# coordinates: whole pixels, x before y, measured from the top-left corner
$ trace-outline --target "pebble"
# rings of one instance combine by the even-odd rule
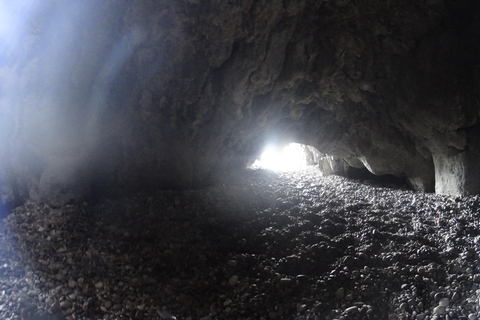
[[[462,270],[460,266],[456,265],[453,265],[450,269],[450,273],[454,274],[458,274],[461,273]]]
[[[165,290],[164,290],[166,294],[171,296],[175,294],[176,293],[176,289],[172,286],[171,285],[167,285],[165,288]]]
[[[300,274],[296,276],[296,279],[301,282],[305,282],[308,281],[308,276],[301,274]]]
[[[473,275],[473,282],[478,283],[480,283],[480,274],[477,274]]]
[[[351,307],[350,307],[346,309],[345,308],[345,313],[350,314],[354,314],[358,313],[359,309],[357,308],[359,307],[353,306]]]
[[[229,285],[234,286],[238,283],[238,277],[235,275],[234,275],[230,277],[228,281]]]
[[[434,308],[433,311],[434,313],[438,315],[442,315],[445,314],[445,307],[443,306],[438,306]]]
[[[342,287],[340,288],[335,291],[335,296],[337,299],[341,299],[344,298],[345,294],[345,289]]]
[[[62,307],[60,303],[57,301],[56,301],[51,305],[50,310],[53,313],[58,313],[62,311]]]
[[[456,301],[460,299],[460,294],[458,292],[454,292],[452,296],[452,301]]]
[[[39,291],[37,290],[32,290],[28,291],[27,295],[32,298],[37,297],[39,295]]]
[[[379,306],[392,296],[390,319],[420,320],[425,319],[460,319],[477,320],[480,271],[469,259],[451,259],[442,250],[446,234],[460,252],[468,245],[478,251],[472,244],[476,239],[465,237],[453,238],[450,229],[456,231],[456,219],[464,219],[463,224],[474,224],[474,219],[463,213],[461,208],[443,209],[442,196],[427,194],[415,195],[427,199],[425,208],[398,205],[391,213],[386,206],[408,196],[401,193],[393,198],[381,188],[375,188],[376,200],[367,201],[362,198],[363,187],[356,184],[354,188],[346,180],[335,177],[333,181],[340,182],[341,188],[352,188],[358,198],[348,200],[339,193],[326,194],[327,185],[314,187],[308,196],[315,208],[309,208],[293,194],[288,208],[280,213],[271,208],[255,217],[259,222],[254,236],[236,240],[240,248],[230,247],[228,253],[215,251],[217,245],[202,237],[211,222],[217,228],[231,225],[228,210],[222,210],[221,217],[209,218],[209,211],[200,206],[190,213],[188,209],[175,211],[180,217],[170,220],[168,215],[156,214],[164,208],[151,203],[144,213],[142,207],[125,207],[127,219],[121,214],[123,207],[112,205],[112,216],[120,215],[118,221],[108,216],[98,218],[104,237],[88,237],[86,252],[77,252],[78,243],[67,234],[76,235],[77,231],[68,222],[64,229],[48,220],[51,215],[40,216],[48,232],[31,233],[32,225],[26,223],[26,239],[45,241],[48,251],[33,252],[34,264],[26,264],[25,279],[9,284],[0,283],[0,319],[16,319],[14,315],[5,313],[13,303],[19,303],[19,296],[13,294],[17,289],[29,300],[43,304],[70,320],[93,314],[101,319],[129,318],[133,319],[176,318],[168,314],[155,311],[167,307],[186,320],[239,319],[384,319]],[[426,261],[418,257],[417,237],[424,238],[432,255],[440,254],[446,263],[422,266]],[[445,228],[428,223],[434,209],[446,216],[453,210]],[[323,216],[328,217],[330,225],[344,233],[326,237]],[[325,266],[335,266],[334,276],[329,277],[330,272],[315,262],[330,259]],[[0,273],[15,264],[5,259],[0,261]],[[165,222],[165,228],[154,229],[151,220]],[[365,221],[371,219],[362,227],[351,225],[349,221]],[[195,239],[178,235],[185,227]],[[45,236],[53,229],[57,230],[48,243]],[[46,253],[58,250],[62,254],[51,258]],[[229,233],[218,237],[221,241],[235,236]],[[238,222],[233,230],[246,234]],[[187,207],[189,202],[181,196],[181,205]],[[186,315],[191,308],[196,316]],[[392,276],[400,282],[389,283]],[[82,221],[78,221],[79,230],[84,227]],[[378,261],[387,265],[379,269]],[[349,249],[358,240],[359,246]],[[409,281],[416,275],[420,275],[417,280]],[[220,202],[213,194],[210,199]],[[392,259],[398,251],[400,258]],[[466,269],[467,261],[473,268]],[[400,245],[394,241],[398,236]],[[64,214],[59,218],[71,217]],[[32,209],[32,217],[37,217]]]
[[[297,312],[303,312],[307,309],[307,305],[303,304],[301,306],[300,304],[297,308]]]
[[[351,274],[353,279],[358,279],[360,276],[360,271],[356,270],[353,270]]]
[[[63,309],[68,309],[72,307],[72,302],[68,300],[63,300],[65,301],[60,302],[60,307]]]
[[[445,307],[449,305],[449,299],[447,298],[441,298],[439,302],[439,306],[441,306]]]
[[[68,286],[71,288],[75,288],[76,286],[76,282],[77,281],[70,279],[68,283]]]

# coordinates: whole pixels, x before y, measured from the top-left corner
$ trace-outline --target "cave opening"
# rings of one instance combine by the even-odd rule
[[[312,174],[325,177],[331,175],[337,175],[369,185],[374,185],[406,190],[413,190],[412,186],[405,177],[388,174],[378,175],[371,172],[365,167],[354,167],[348,164],[344,159],[321,153],[318,149],[313,146],[295,142],[283,144],[276,144],[272,143],[265,146],[260,155],[248,168],[253,170],[260,169],[268,170],[275,173],[294,173],[307,169],[316,169],[308,171]]]
[[[271,144],[266,146],[263,150],[260,156],[251,166],[251,168],[260,168],[278,172],[287,171],[294,171],[301,170],[312,165],[318,165],[321,155],[319,151],[315,147],[298,143],[292,142],[285,145],[277,145]]]

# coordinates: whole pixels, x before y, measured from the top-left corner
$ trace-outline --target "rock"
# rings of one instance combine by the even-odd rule
[[[480,274],[477,274],[473,275],[473,282],[478,283],[480,283]]]
[[[449,304],[449,299],[447,298],[441,298],[439,302],[439,306],[444,307],[448,306]]]
[[[346,311],[343,311],[347,314],[354,314],[358,313],[359,309],[358,311],[358,307],[354,306],[350,307],[344,310]]]
[[[480,190],[479,140],[476,103],[479,72],[476,54],[480,49],[476,39],[478,9],[474,2],[425,1],[392,7],[390,2],[367,0],[353,10],[351,1],[339,0],[328,4],[324,1],[270,2],[261,5],[255,2],[200,3],[195,0],[162,3],[108,2],[94,8],[98,15],[91,15],[92,3],[83,3],[74,19],[66,19],[71,9],[66,3],[55,6],[43,3],[32,9],[32,14],[22,20],[22,26],[5,30],[5,39],[16,39],[2,55],[2,96],[7,103],[0,117],[0,147],[3,166],[1,174],[2,188],[57,207],[95,197],[125,192],[133,194],[145,187],[186,189],[208,184],[210,179],[250,163],[264,143],[273,140],[283,143],[295,140],[310,143],[320,151],[341,160],[348,170],[361,165],[372,174],[402,176],[417,190],[460,195],[477,194]],[[60,37],[50,29],[57,21],[70,33],[62,38],[82,46],[83,51],[69,45],[39,46],[39,42],[56,43]],[[55,57],[77,61],[82,67],[63,68]],[[116,60],[112,57],[121,45],[130,50]],[[79,32],[84,21],[99,27]],[[4,15],[15,14],[19,9],[12,5]],[[470,44],[469,50],[459,50],[465,42]],[[111,59],[113,67],[98,62]],[[311,21],[326,21],[320,25]]]
[[[60,303],[57,301],[53,303],[50,307],[50,311],[55,314],[56,313],[58,313],[62,311],[62,308],[61,303]],[[68,302],[67,305],[68,307]]]
[[[76,281],[72,279],[71,278],[68,282],[68,286],[71,288],[75,288],[76,286]]]
[[[280,285],[285,286],[289,285],[293,283],[292,279],[288,278],[281,278],[280,281]]]
[[[175,294],[176,293],[176,289],[172,286],[171,285],[167,285],[165,288],[165,292],[167,295],[171,295],[170,296]]]
[[[306,309],[307,311],[307,305],[303,304],[298,306],[297,307],[297,312],[300,312],[301,313],[305,311]]]
[[[445,314],[445,306],[438,306],[434,308],[433,311],[434,313],[438,315],[442,315]]]
[[[60,302],[60,307],[65,310],[66,309],[68,309],[72,307],[72,302],[68,300],[63,300],[65,301]]]
[[[345,291],[343,287],[340,288],[335,291],[335,297],[338,299],[343,299],[345,295]]]
[[[474,264],[479,241],[476,216],[480,197],[446,197],[401,190],[335,176],[324,177],[307,168],[303,171],[278,174],[264,171],[245,172],[236,181],[206,189],[185,191],[171,190],[100,201],[91,208],[75,205],[57,208],[29,203],[15,209],[0,228],[0,276],[0,317],[6,319],[20,317],[32,319],[90,317],[162,318],[156,311],[169,307],[169,312],[186,317],[225,318],[328,319],[357,318],[460,319],[476,312],[479,284],[472,281],[478,272]],[[163,211],[175,198],[179,198],[182,208],[172,216]],[[323,227],[340,224],[343,229],[333,238],[322,232]],[[282,261],[287,257],[295,257],[297,271],[282,267]],[[353,269],[344,264],[346,256],[357,259]],[[48,232],[37,233],[37,221],[48,227]],[[234,257],[238,264],[235,268],[228,266],[228,257]],[[67,247],[67,252],[57,255],[56,249]],[[228,281],[235,275],[237,283],[232,287]],[[163,255],[165,248],[172,248],[172,255]],[[127,240],[122,235],[127,229],[132,236]],[[453,264],[459,266],[458,272],[451,273]],[[276,204],[289,202],[289,206],[280,208]],[[207,258],[202,263],[200,252]],[[36,306],[46,305],[48,311]],[[70,257],[73,264],[64,263]]]
[[[39,291],[37,290],[31,290],[27,292],[27,296],[31,297],[32,298],[38,297],[39,293]]]
[[[229,285],[234,286],[238,283],[238,277],[235,275],[234,275],[230,277],[228,281]]]

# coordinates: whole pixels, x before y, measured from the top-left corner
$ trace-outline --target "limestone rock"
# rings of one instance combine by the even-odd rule
[[[25,27],[4,31],[18,40],[1,47],[2,64],[0,72],[3,87],[0,114],[12,119],[0,132],[0,161],[7,164],[18,196],[28,196],[57,205],[86,198],[90,192],[117,194],[148,188],[189,188],[207,184],[227,170],[250,163],[266,141],[299,142],[314,146],[322,153],[340,159],[357,159],[374,174],[390,174],[406,177],[415,188],[427,191],[435,187],[438,193],[461,194],[480,192],[480,164],[475,161],[480,144],[474,132],[478,122],[479,67],[480,44],[478,38],[480,8],[475,0],[396,2],[379,0],[353,1],[193,1],[112,1],[100,3],[90,0],[75,5],[75,11],[67,3],[47,1],[38,6],[38,13],[24,21]],[[79,159],[85,164],[82,168],[69,166]]]

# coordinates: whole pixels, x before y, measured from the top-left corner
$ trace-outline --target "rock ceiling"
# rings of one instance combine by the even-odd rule
[[[291,0],[245,1],[184,0],[180,1],[86,1],[73,3],[51,0],[33,7],[12,12],[11,26],[2,31],[1,63],[2,93],[0,100],[1,125],[0,138],[3,183],[13,190],[20,199],[28,197],[57,205],[82,199],[98,192],[128,192],[147,187],[189,188],[204,184],[229,168],[243,166],[256,157],[265,142],[300,142],[314,146],[324,153],[342,158],[353,167],[364,166],[373,173],[405,176],[416,189],[454,195],[480,193],[479,130],[478,120],[480,4],[476,1],[424,0],[413,1],[375,0],[295,1]]]

